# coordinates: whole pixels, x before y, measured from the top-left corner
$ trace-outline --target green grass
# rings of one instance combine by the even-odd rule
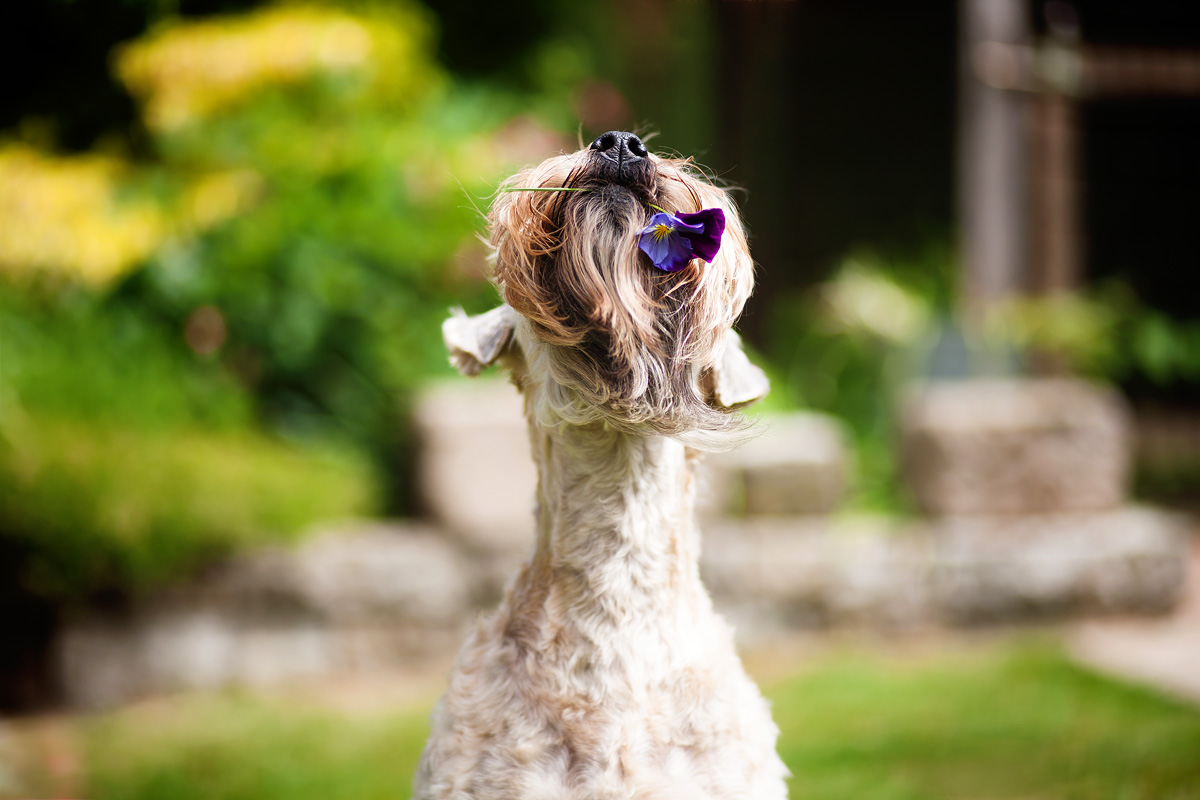
[[[1073,665],[1052,650],[1023,649],[903,665],[872,658],[840,658],[775,687],[770,692],[781,733],[780,753],[792,770],[792,798],[884,798],[902,800],[925,798],[1200,798],[1200,711],[1149,692],[1102,678]]]
[[[977,798],[1095,798],[1133,800],[1200,797],[1200,713],[1194,708],[1090,674],[1049,648],[1012,646],[964,655],[942,655],[918,660],[860,654],[831,656],[803,668],[799,675],[766,687],[782,732],[779,750],[793,772],[791,798],[847,800]],[[427,708],[353,716],[231,694],[214,701],[191,701],[151,712],[123,712],[83,726],[81,733],[85,779],[81,795],[109,800],[307,800],[405,798],[426,731]]]
[[[109,799],[182,800],[189,798],[216,800],[286,798],[290,800],[392,800],[407,796],[427,730],[427,711],[354,717],[308,708],[299,709],[257,699],[232,696],[203,703],[187,703],[173,718],[123,719],[119,714],[89,728],[84,738],[88,777],[82,796]]]

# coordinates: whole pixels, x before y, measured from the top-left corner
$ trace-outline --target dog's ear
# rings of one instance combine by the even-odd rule
[[[769,382],[765,374],[761,369],[750,362],[743,349],[740,337],[731,330],[727,334],[725,350],[719,362],[712,367],[710,382],[710,404],[719,407],[731,409],[743,407],[764,397],[769,390]]]
[[[453,309],[450,317],[445,320],[442,328],[444,340],[450,352],[450,362],[465,376],[477,376],[484,367],[493,363],[512,346],[516,313],[505,304],[483,314],[468,317],[462,309]]]

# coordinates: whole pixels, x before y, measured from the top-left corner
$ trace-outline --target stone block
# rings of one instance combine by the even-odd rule
[[[1100,513],[1032,516],[950,517],[906,523],[880,518],[757,518],[714,520],[706,524],[701,571],[719,609],[753,637],[759,630],[853,626],[898,630],[929,626],[1019,622],[1084,615],[1164,613],[1178,601],[1184,589],[1187,518],[1149,508],[1127,507]]]
[[[930,545],[930,580],[935,602],[944,620],[953,623],[974,623],[1072,614],[1161,613],[1170,610],[1182,595],[1185,580],[1187,517],[1144,507],[1128,506],[1101,513],[1029,516],[947,517],[920,524],[909,535],[926,537]]]
[[[436,625],[456,619],[472,602],[473,565],[436,529],[420,525],[365,521],[325,529],[291,548],[267,548],[245,553],[212,568],[194,580],[158,593],[159,604],[193,607],[197,604],[234,608],[240,617],[274,623],[301,617],[337,624],[371,624],[381,620]]]
[[[933,383],[912,391],[901,413],[903,473],[919,508],[931,514],[1034,514],[1097,511],[1117,508],[1126,497],[1130,455],[1129,413],[1116,392],[1076,380],[1054,379],[1046,380],[980,380]]]
[[[443,536],[425,527],[365,522],[316,535],[292,549],[266,549],[233,558],[190,581],[139,597],[124,611],[86,614],[65,624],[56,646],[58,672],[68,703],[83,707],[105,707],[147,695],[171,691],[219,688],[232,685],[265,686],[340,672],[387,669],[419,658],[451,652],[474,608],[477,569]]]
[[[840,425],[831,417],[816,413],[799,412],[763,418],[761,433],[732,452],[709,455],[702,480],[701,509],[706,513],[721,513],[736,516],[783,516],[827,513],[837,507],[844,493],[846,462],[845,445]]]
[[[460,380],[430,387],[419,397],[415,417],[420,444],[419,489],[423,505],[437,522],[472,546],[499,553],[523,552],[532,546],[536,479],[521,398],[510,382],[495,380]]]
[[[703,576],[719,608],[752,633],[762,627],[814,629],[843,625],[863,625],[886,629],[908,628],[925,624],[932,618],[926,573],[928,561],[922,540],[897,535],[896,524],[884,518],[866,517],[839,519],[811,516],[792,518],[747,518],[707,526],[701,562]]]
[[[332,532],[313,539],[295,552],[296,587],[300,598],[330,619],[350,623],[367,623],[404,621],[433,626],[453,624],[471,604],[471,566],[436,530],[412,526],[400,529],[382,524],[357,525],[351,532]]]

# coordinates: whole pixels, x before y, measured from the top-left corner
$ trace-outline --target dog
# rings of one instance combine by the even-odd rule
[[[560,155],[517,173],[499,191],[488,216],[495,280],[505,303],[477,317],[455,312],[442,327],[453,365],[468,376],[495,362],[506,368],[522,395],[538,477],[534,552],[510,582],[496,611],[480,620],[460,651],[415,777],[415,797],[425,800],[611,800],[686,798],[785,798],[787,772],[774,747],[779,732],[759,691],[742,669],[728,625],[715,613],[698,571],[699,536],[694,518],[695,466],[703,452],[728,447],[746,434],[746,419],[736,411],[767,393],[767,378],[746,357],[733,326],[753,288],[753,266],[742,224],[729,197],[685,160],[651,155],[637,135],[613,130],[576,153]],[[669,244],[675,260],[659,262]]]

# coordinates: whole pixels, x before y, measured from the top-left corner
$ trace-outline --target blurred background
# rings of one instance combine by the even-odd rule
[[[748,223],[759,282],[739,329],[772,380],[760,440],[711,464],[704,574],[774,701],[797,797],[1081,796],[1199,797],[1200,606],[1192,516],[1200,497],[1200,6],[1176,2],[966,0],[912,4],[818,0],[617,0],[608,4],[450,0],[278,3],[234,0],[48,0],[5,10],[0,34],[0,482],[0,798],[45,794],[119,797],[404,796],[449,657],[476,610],[490,606],[527,547],[531,476],[517,398],[503,382],[454,380],[439,329],[452,305],[476,314],[497,304],[479,236],[493,189],[515,170],[617,128],[638,131],[656,152],[689,155],[734,193]]]

